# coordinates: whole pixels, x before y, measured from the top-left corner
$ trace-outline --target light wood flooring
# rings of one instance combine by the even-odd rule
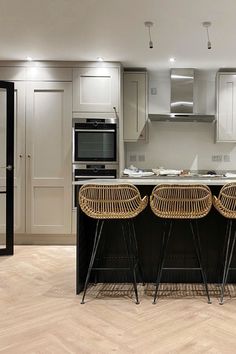
[[[141,305],[135,305],[129,285],[98,285],[90,289],[85,306],[80,304],[81,296],[75,296],[75,246],[16,246],[14,257],[0,257],[0,353],[9,353],[16,354],[27,353],[38,354],[91,353],[95,354],[106,353],[132,353],[136,354],[167,353],[236,353],[236,292],[233,286],[229,287],[225,304],[221,307],[218,303],[218,288],[211,284],[212,304],[208,304],[200,286],[194,285],[166,285],[163,289],[159,302],[152,306],[152,291],[151,286],[145,287],[139,286]]]

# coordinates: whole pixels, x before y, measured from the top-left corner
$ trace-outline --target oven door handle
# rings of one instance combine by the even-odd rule
[[[115,133],[115,129],[76,129],[73,131],[78,132],[102,132]]]
[[[115,179],[115,177],[113,176],[105,176],[95,175],[97,176],[86,175],[84,176],[76,175],[74,176],[75,180],[77,178],[88,178],[95,179],[99,178],[104,179]]]

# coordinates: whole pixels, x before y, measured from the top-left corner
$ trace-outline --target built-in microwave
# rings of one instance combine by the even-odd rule
[[[73,127],[72,131],[73,137],[73,158],[72,156],[73,163],[91,163],[95,162],[100,163],[117,163],[118,159],[118,150],[117,145],[118,141],[117,137],[118,133],[118,127],[117,120],[112,118],[100,119],[93,118],[89,119],[84,118],[73,118]]]

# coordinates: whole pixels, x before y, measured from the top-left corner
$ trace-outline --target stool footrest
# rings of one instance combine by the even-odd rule
[[[201,268],[199,267],[190,267],[192,268],[186,267],[173,267],[175,268],[169,267],[165,267],[161,269],[166,270],[201,270]]]
[[[109,270],[107,271],[112,270],[118,270],[116,271],[121,270],[130,270],[130,268],[125,267],[127,268],[119,267],[121,268],[115,267],[93,267],[92,270],[99,270],[97,271],[102,270],[100,271]]]
[[[96,260],[126,260],[130,259],[134,259],[138,258],[132,255],[130,257],[126,256],[105,256],[97,257]]]

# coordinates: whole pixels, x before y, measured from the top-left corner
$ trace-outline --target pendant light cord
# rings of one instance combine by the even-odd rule
[[[206,26],[207,36],[208,41],[210,41],[209,34],[208,26],[207,28]]]
[[[148,27],[149,37],[149,41],[152,41],[151,36],[151,32],[150,27]]]

